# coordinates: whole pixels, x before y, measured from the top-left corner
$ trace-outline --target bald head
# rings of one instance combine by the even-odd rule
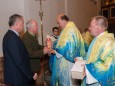
[[[63,14],[59,14],[57,17],[57,22],[61,28],[65,28],[66,24],[68,23],[69,19],[66,15],[62,13]]]
[[[69,19],[66,15],[62,13],[63,14],[59,14],[57,18],[58,19],[59,18],[66,21],[69,21]]]

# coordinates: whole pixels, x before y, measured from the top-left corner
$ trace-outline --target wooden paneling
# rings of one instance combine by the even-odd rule
[[[106,17],[108,20],[109,25],[108,26],[108,32],[113,33],[114,33],[114,37],[115,35],[115,2],[111,2],[113,3],[104,4],[104,6],[102,3],[101,7],[102,15]],[[103,1],[104,0],[102,0],[102,1]]]
[[[6,86],[4,85],[4,81],[3,70],[4,70],[3,65],[3,57],[0,57],[0,86]]]

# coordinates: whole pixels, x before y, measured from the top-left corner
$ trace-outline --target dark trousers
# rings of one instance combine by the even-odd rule
[[[26,82],[22,84],[14,85],[5,85],[8,86],[35,86],[35,80],[32,80],[28,83],[26,83]]]

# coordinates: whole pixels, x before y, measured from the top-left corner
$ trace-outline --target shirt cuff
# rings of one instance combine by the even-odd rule
[[[86,66],[85,66],[86,78],[86,83],[89,84],[95,83],[98,82],[95,78],[91,75]]]

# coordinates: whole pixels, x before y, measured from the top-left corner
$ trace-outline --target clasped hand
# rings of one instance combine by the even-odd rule
[[[44,54],[49,54],[53,53],[54,50],[52,48],[44,47]]]

